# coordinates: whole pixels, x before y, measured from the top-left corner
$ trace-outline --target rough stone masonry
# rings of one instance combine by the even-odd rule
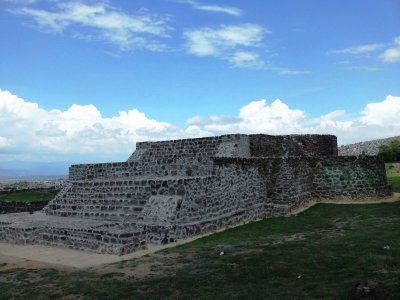
[[[214,137],[138,143],[135,151],[126,162],[78,165],[71,165],[69,172],[69,181],[57,196],[42,210],[33,214],[23,213],[0,215],[0,239],[21,244],[33,243],[60,246],[102,253],[123,254],[133,251],[146,245],[168,243],[228,226],[261,218],[286,215],[295,209],[310,202],[325,199],[363,199],[389,196],[393,193],[387,182],[384,165],[381,159],[375,156],[338,156],[337,137],[330,135],[291,135],[283,136],[234,134]]]

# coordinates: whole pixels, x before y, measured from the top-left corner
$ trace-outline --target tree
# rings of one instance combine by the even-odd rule
[[[390,143],[386,145],[382,145],[379,147],[379,151],[378,156],[379,154],[383,158],[385,162],[400,162],[400,140],[395,140],[390,142]]]

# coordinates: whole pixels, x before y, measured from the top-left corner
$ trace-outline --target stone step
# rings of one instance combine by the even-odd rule
[[[102,198],[106,199],[112,197],[122,197],[141,196],[149,195],[152,193],[148,192],[140,191],[140,192],[130,189],[123,190],[109,191],[99,191],[94,189],[92,190],[87,189],[89,190],[72,190],[65,193],[61,198],[68,198],[76,194],[83,195],[89,198]]]
[[[143,228],[139,229],[135,227],[135,223],[129,222],[117,222],[104,219],[98,220],[87,218],[60,217],[51,215],[47,215],[42,212],[38,212],[33,214],[24,213],[4,215],[0,225],[0,239],[6,240],[14,243],[25,244],[41,244],[53,246],[59,246],[82,250],[88,250],[100,253],[123,254],[133,251],[140,247],[144,247],[146,235],[143,231]]]
[[[84,198],[82,199],[71,199],[64,201],[55,200],[55,201],[48,205],[72,205],[79,206],[83,205],[102,206],[137,206],[141,207],[145,205],[148,199],[144,200],[140,200],[118,199],[111,199],[107,200],[101,199],[88,199]]]
[[[216,150],[216,147],[212,145],[205,145],[201,148],[195,149],[188,149],[184,147],[175,148],[148,148],[147,151],[142,154],[141,158],[148,156],[151,156],[154,161],[155,156],[166,157],[173,157],[174,154],[192,154],[203,153],[211,151]]]
[[[61,204],[51,204],[48,206],[48,210],[51,211],[61,210],[72,211],[86,211],[101,212],[105,211],[112,212],[119,211],[127,213],[137,213],[143,210],[143,206],[127,205],[111,205],[113,206],[101,205],[79,204],[76,203],[72,204],[63,203]]]
[[[133,186],[114,187],[98,186],[89,186],[85,187],[75,187],[71,188],[69,192],[72,193],[86,193],[91,194],[95,193],[104,194],[109,193],[113,194],[118,193],[136,193],[151,192],[151,187]]]
[[[122,221],[126,219],[132,220],[136,220],[138,213],[130,212],[122,211],[124,210],[106,211],[84,210],[76,211],[65,209],[58,209],[56,210],[51,210],[47,211],[48,216],[49,215],[63,217],[72,217],[85,219],[86,218],[99,220],[116,221]]]
[[[57,197],[57,199],[65,200],[79,198],[91,199],[100,200],[106,200],[111,199],[120,200],[124,199],[128,200],[130,199],[147,198],[152,195],[151,194],[151,193],[142,194],[128,193],[130,192],[124,193],[95,193],[91,194],[90,192],[85,192],[83,193],[79,192],[73,193],[74,192],[69,192],[67,193],[61,197]]]
[[[80,202],[85,203],[108,203],[112,204],[127,203],[141,205],[145,205],[146,201],[151,195],[134,195],[130,194],[124,195],[120,195],[100,196],[94,197],[90,195],[76,193],[76,194],[67,195],[67,198],[60,198],[58,197],[52,201],[55,203],[65,203],[70,201],[72,203]]]
[[[105,196],[109,197],[114,195],[118,196],[119,195],[121,196],[129,194],[130,195],[150,195],[152,191],[157,190],[161,188],[167,189],[169,188],[167,185],[163,186],[160,183],[152,188],[149,186],[143,187],[145,186],[127,187],[99,187],[95,186],[81,187],[74,187],[69,190],[63,197],[64,198],[71,195],[76,194],[84,194],[93,197],[105,197]]]
[[[88,250],[101,253],[120,254],[130,252],[145,245],[144,235],[140,232],[121,232],[113,234],[109,232],[96,230],[90,231],[79,231],[62,228],[56,228],[54,229],[49,229],[40,234],[37,241],[40,244],[52,246],[60,246],[74,249],[87,251]]]

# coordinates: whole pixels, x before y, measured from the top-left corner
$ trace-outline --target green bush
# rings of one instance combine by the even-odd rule
[[[0,201],[5,201],[10,202],[8,201],[25,202],[48,201],[52,200],[58,192],[54,191],[46,191],[42,192],[28,191],[17,191],[19,192],[15,192],[8,194],[1,194],[0,197]]]
[[[380,146],[379,148],[379,152],[378,154],[383,158],[385,162],[400,162],[400,140],[394,140],[396,141],[391,141],[389,144]]]

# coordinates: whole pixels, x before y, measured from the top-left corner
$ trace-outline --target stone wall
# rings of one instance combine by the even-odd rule
[[[391,186],[388,185],[386,175],[385,166],[381,158],[374,156],[367,156],[363,157],[338,157],[326,158],[317,163],[319,167],[315,170],[314,181],[314,194],[316,198],[324,198],[333,199],[338,197],[354,199],[361,199],[371,197],[378,197],[388,195],[392,193]]]
[[[310,201],[339,198],[343,200],[362,199],[373,197],[384,197],[392,194],[391,188],[387,183],[383,165],[381,159],[374,157],[365,157],[361,159],[354,157],[307,157],[290,157],[286,158],[216,158],[215,162],[217,171],[215,177],[207,177],[185,184],[185,196],[175,200],[172,210],[177,207],[176,214],[169,222],[163,223],[163,229],[164,235],[160,235],[160,229],[151,221],[147,223],[147,231],[153,229],[160,240],[174,240],[239,223],[243,221],[266,217],[285,215]],[[157,240],[153,236],[153,243]]]
[[[224,135],[216,137],[189,139],[157,142],[149,142],[137,143],[136,150],[127,161],[144,160],[153,162],[158,159],[184,157],[194,158],[201,157],[211,158],[212,157],[269,157],[292,156],[316,156],[337,155],[337,140],[336,136],[330,135],[292,135],[276,136],[260,134],[254,135],[234,134],[236,135]]]
[[[312,180],[313,168],[312,163],[313,159],[305,159],[298,157],[270,158],[216,158],[215,163],[219,168],[228,166],[231,168],[238,168],[240,165],[240,171],[245,174],[256,168],[259,179],[256,183],[262,185],[264,189],[262,194],[264,197],[264,202],[266,205],[266,215],[270,216],[279,214],[278,212],[288,213],[291,207],[296,207],[300,204],[311,199],[312,193]],[[255,196],[252,194],[253,186],[246,198],[250,199]],[[255,194],[259,194],[260,190],[255,189]]]
[[[337,155],[337,141],[335,136],[327,135],[294,135],[280,136],[258,135],[237,135],[225,135],[217,137],[190,139],[156,142],[147,142],[137,143],[137,149],[126,162],[77,165],[71,165],[69,172],[69,180],[80,180],[108,178],[120,178],[138,176],[196,176],[211,175],[213,168],[212,157],[257,157],[322,156]]]
[[[166,159],[188,158],[195,159],[199,158],[208,159],[217,156],[226,156],[230,157],[243,156],[249,156],[248,147],[249,149],[249,136],[241,134],[234,134],[230,135],[225,135],[214,137],[188,139],[154,142],[140,142],[136,144],[136,150],[127,161],[145,161],[153,163],[154,161]]]
[[[238,165],[250,167],[257,167],[260,175],[267,186],[267,198],[268,203],[291,206],[295,207],[304,203],[312,199],[320,199],[340,197],[348,197],[349,199],[362,199],[368,197],[377,197],[391,195],[391,188],[387,181],[384,163],[381,158],[373,156],[357,157],[341,157],[298,157],[276,158],[215,158],[216,165]]]
[[[181,158],[162,158],[152,161],[136,161],[109,163],[78,165],[72,165],[69,170],[69,180],[82,180],[105,179],[136,177],[152,177],[175,176],[197,176],[210,175],[213,169],[212,164],[212,160],[199,157],[197,159]]]
[[[273,136],[258,134],[250,136],[250,151],[252,157],[267,157],[310,156],[336,156],[338,152],[337,147],[337,140],[336,136],[330,135],[295,135]]]

